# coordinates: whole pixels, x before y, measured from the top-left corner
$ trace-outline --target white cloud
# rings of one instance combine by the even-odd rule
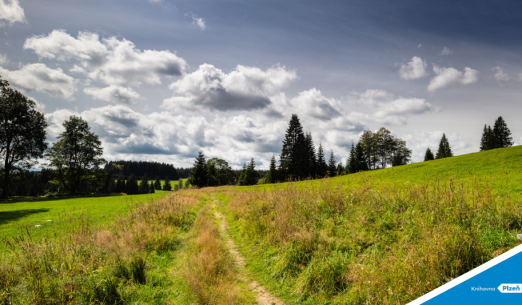
[[[92,87],[83,89],[83,92],[96,98],[104,101],[111,102],[118,104],[123,104],[130,105],[141,96],[131,88],[124,87],[113,85],[111,85],[105,88],[94,88]]]
[[[45,110],[45,105],[34,98],[32,97],[27,96],[29,97],[26,97],[30,100],[31,100],[35,102],[35,109],[41,112],[44,112]]]
[[[423,44],[420,44],[416,47],[420,48],[422,45]]]
[[[186,61],[169,51],[143,50],[136,49],[133,43],[125,39],[119,39],[112,37],[100,41],[98,34],[80,31],[76,39],[62,30],[55,30],[47,36],[37,36],[27,39],[24,45],[24,49],[32,49],[39,57],[61,60],[67,60],[74,59],[80,61],[88,76],[92,79],[109,85],[132,86],[138,86],[143,83],[152,84],[161,84],[160,76],[179,76],[183,74],[187,66]],[[79,68],[73,68],[75,72],[80,72]]]
[[[170,87],[177,95],[171,98],[164,100],[162,106],[167,109],[176,109],[180,108],[196,110],[202,107],[222,111],[254,109],[264,109],[268,107],[272,104],[269,96],[278,95],[280,90],[288,86],[291,82],[297,78],[295,71],[290,71],[283,67],[277,67],[271,68],[265,71],[255,67],[247,67],[238,65],[235,70],[227,74],[212,65],[204,64],[192,73],[185,75],[179,80],[171,84]]]
[[[425,72],[426,62],[421,59],[420,57],[415,56],[406,64],[401,65],[401,67],[399,71],[400,77],[407,80],[411,80],[421,78],[425,76],[426,76],[426,70]]]
[[[381,123],[393,125],[403,125],[407,123],[407,117],[411,115],[416,115],[435,112],[439,110],[439,109],[424,99],[416,98],[406,98],[402,97],[396,98],[391,94],[383,90],[373,89],[369,89],[362,93],[356,94],[358,98],[357,102],[370,107],[377,111],[371,115],[367,116],[368,119]]]
[[[202,30],[205,30],[206,28],[206,24],[205,20],[192,13],[190,13],[185,14],[185,15],[193,19],[192,20],[191,26],[192,25]]]
[[[436,75],[435,77],[431,79],[428,88],[429,91],[434,91],[445,87],[449,85],[458,84],[466,85],[474,83],[478,80],[478,76],[479,72],[475,70],[468,67],[464,68],[464,72],[459,71],[456,69],[451,67],[447,68],[444,67],[440,68],[434,64],[433,70]]]
[[[20,5],[18,0],[0,0],[0,21],[5,20],[11,25],[16,22],[26,22],[23,8]],[[0,23],[1,27],[2,23]]]
[[[341,112],[338,110],[339,102],[333,98],[328,98],[322,95],[320,91],[315,88],[305,91],[301,92],[295,97],[290,101],[293,106],[299,109],[303,113],[311,117],[322,120],[326,121],[341,116]]]
[[[424,156],[427,149],[429,147],[435,156],[443,133],[445,133],[451,148],[454,155],[469,153],[472,146],[470,140],[457,132],[430,131],[420,130],[415,130],[411,133],[401,135],[401,138],[407,142],[407,147],[412,150],[412,161],[416,162],[420,162],[424,160]]]
[[[508,81],[510,79],[507,73],[505,73],[501,67],[497,66],[498,67],[495,67],[491,70],[495,72],[494,77],[499,83],[504,83]]]
[[[8,60],[6,55],[2,54],[0,54],[0,65],[7,63],[8,63]]]
[[[76,90],[75,86],[76,82],[73,78],[65,74],[60,68],[52,69],[41,63],[37,63],[35,64],[29,64],[22,66],[20,70],[10,71],[0,66],[0,74],[9,81],[11,85],[30,91],[33,90],[44,92],[54,97],[58,97],[71,100]]]
[[[441,52],[440,55],[450,55],[454,52],[453,51],[446,47],[444,47]]]

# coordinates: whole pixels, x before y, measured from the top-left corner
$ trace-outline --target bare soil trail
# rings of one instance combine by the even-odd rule
[[[240,271],[240,275],[243,281],[248,282],[249,288],[254,292],[256,297],[256,301],[261,305],[284,305],[286,304],[269,292],[265,287],[261,285],[256,281],[251,279],[246,275],[247,273],[245,267],[245,260],[237,250],[234,243],[228,234],[226,221],[224,216],[220,213],[214,209],[214,215],[217,219],[221,220],[220,229],[222,237],[224,240],[228,249]],[[213,207],[215,208],[215,204],[220,201],[214,199],[213,203]]]

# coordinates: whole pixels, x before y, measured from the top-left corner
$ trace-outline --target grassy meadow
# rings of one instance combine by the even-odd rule
[[[243,187],[220,187],[182,190],[177,192],[158,192],[153,195],[94,197],[41,201],[8,201],[0,204],[0,238],[4,238],[0,269],[0,300],[6,303],[37,304],[89,304],[255,304],[254,291],[248,288],[248,280],[256,281],[287,304],[405,304],[520,244],[515,235],[522,233],[522,147],[518,146],[443,159],[325,179]],[[238,267],[232,259],[222,229],[233,242],[244,259],[244,267]],[[53,232],[54,238],[44,238],[36,232]],[[225,228],[216,217],[216,212],[225,217]],[[68,228],[54,235],[54,225]],[[93,221],[85,221],[81,213]]]

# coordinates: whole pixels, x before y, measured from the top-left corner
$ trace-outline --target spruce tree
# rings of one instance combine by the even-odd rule
[[[154,187],[156,190],[160,190],[162,189],[161,184],[159,177],[160,176],[157,176],[154,182]]]
[[[139,194],[139,189],[137,181],[134,175],[131,175],[128,180],[126,184],[126,191],[127,195]]]
[[[310,161],[308,153],[308,148],[299,118],[296,114],[292,114],[291,120],[290,120],[283,143],[282,152],[280,158],[280,172],[282,180],[293,179],[301,179],[306,177],[309,171],[309,165]]]
[[[277,173],[275,156],[273,155],[271,159],[269,170],[269,173],[266,175],[270,175],[270,182],[266,182],[269,183],[276,183],[278,180]]]
[[[336,162],[333,151],[332,150],[330,157],[328,165],[328,173],[330,177],[335,177],[337,172]]]
[[[155,187],[153,182],[152,179],[149,187],[149,193],[155,193]]]
[[[319,178],[323,178],[327,175],[328,167],[325,160],[324,156],[324,152],[322,146],[322,144],[320,144],[318,149],[317,156],[317,177]]]
[[[454,156],[453,155],[449,143],[444,133],[439,144],[439,147],[435,158],[438,159],[450,157]]]
[[[207,172],[207,186],[218,186],[219,184],[218,176],[216,168],[214,163],[210,162],[207,162],[206,166]]]
[[[365,171],[369,169],[366,156],[365,153],[365,149],[362,144],[361,142],[358,142],[355,148],[355,168],[354,173],[361,171]]]
[[[246,181],[247,179],[247,185],[254,185],[258,183],[259,177],[257,172],[255,169],[255,162],[253,157],[247,167],[247,176]]]
[[[163,189],[163,190],[167,191],[171,191],[172,190],[172,186],[170,182],[169,177],[167,176],[164,182]]]
[[[495,140],[495,148],[501,148],[510,147],[514,144],[513,143],[510,130],[508,128],[506,123],[500,115],[495,122],[493,129],[493,132]]]
[[[147,173],[146,175],[145,173],[141,180],[140,184],[139,193],[142,194],[147,194],[149,193],[149,189]]]
[[[337,167],[337,176],[340,176],[344,174],[344,168],[342,162],[340,162]]]
[[[427,161],[434,160],[434,156],[431,150],[429,149],[431,148],[427,148],[424,159],[424,161]]]
[[[346,167],[345,171],[347,174],[351,173],[355,173],[357,168],[357,163],[355,152],[356,154],[356,150],[352,141],[349,158],[348,158]]]
[[[247,185],[247,166],[245,162],[243,165],[242,171],[241,169],[240,175],[238,179],[238,185]]]
[[[201,188],[207,185],[207,174],[206,161],[203,153],[201,150],[198,152],[198,156],[195,161],[191,171],[190,184]]]
[[[314,145],[311,133],[307,133],[305,138],[308,152],[308,158],[310,163],[309,167],[308,174],[312,179],[316,178],[317,172],[317,160],[315,150],[315,145]]]

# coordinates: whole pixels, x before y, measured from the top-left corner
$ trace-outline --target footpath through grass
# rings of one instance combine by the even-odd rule
[[[328,179],[271,185],[235,188],[221,188],[202,190],[213,194],[228,203],[222,207],[229,220],[232,235],[247,260],[247,266],[260,282],[268,287],[289,304],[404,304],[428,292],[520,244],[515,235],[522,233],[522,208],[520,192],[522,183],[522,147],[512,147],[416,164]]]

